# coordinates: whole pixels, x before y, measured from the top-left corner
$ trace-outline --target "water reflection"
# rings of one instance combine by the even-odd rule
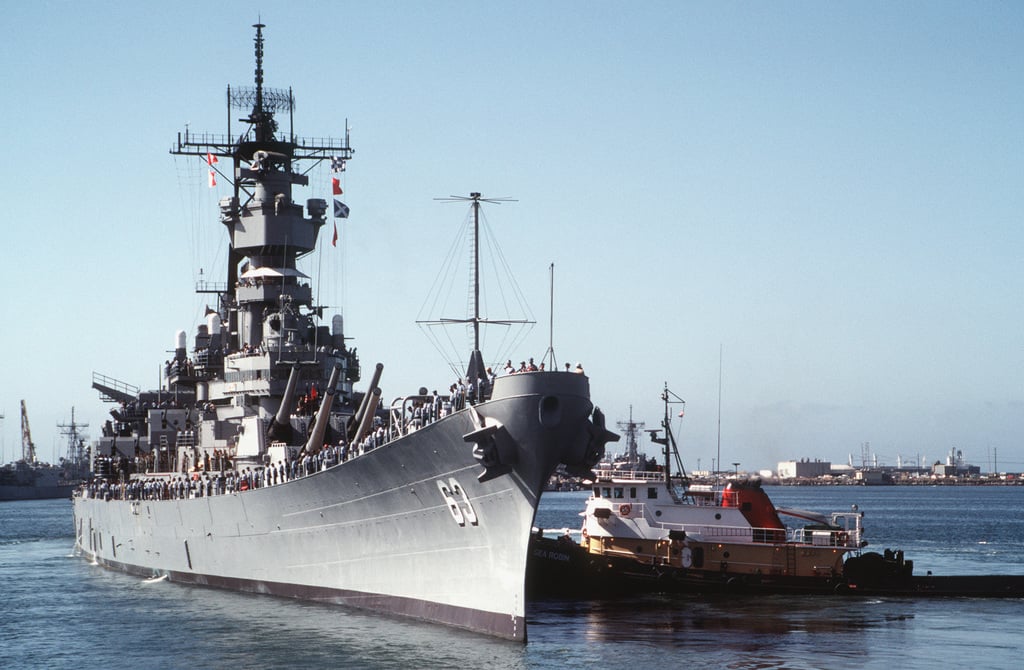
[[[760,596],[755,598],[736,596],[694,596],[674,594],[596,600],[592,601],[550,600],[533,602],[528,610],[531,639],[528,657],[539,649],[581,640],[598,656],[612,658],[611,650],[625,651],[627,665],[634,666],[646,659],[664,659],[665,650],[700,654],[701,662],[737,668],[824,667],[830,664],[863,663],[879,644],[901,646],[916,616],[913,602],[831,597]],[[793,660],[807,658],[806,666]]]

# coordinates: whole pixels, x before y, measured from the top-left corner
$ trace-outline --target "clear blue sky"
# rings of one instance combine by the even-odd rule
[[[528,2],[511,3],[299,2],[265,8],[267,86],[295,89],[297,133],[314,137],[341,135],[348,117],[356,154],[345,177],[344,250],[325,250],[306,265],[326,278],[317,286],[326,303],[343,307],[348,333],[366,363],[385,362],[384,394],[449,385],[450,372],[414,322],[465,210],[432,198],[475,191],[518,198],[486,213],[539,323],[515,357],[542,356],[547,346],[548,266],[555,263],[555,351],[560,361],[584,362],[595,400],[614,422],[629,415],[657,426],[663,382],[689,402],[680,431],[687,465],[709,467],[717,441],[719,349],[723,350],[721,459],[745,469],[773,468],[779,460],[808,457],[844,462],[866,442],[881,461],[940,459],[953,447],[985,469],[997,451],[1000,469],[1024,470],[1024,5],[1014,2],[714,3]],[[37,449],[49,460],[58,448],[56,424],[75,410],[95,438],[108,409],[90,388],[93,370],[150,388],[179,328],[191,334],[204,306],[191,290],[199,269],[223,277],[224,235],[215,208],[222,191],[204,189],[203,165],[167,154],[179,130],[225,131],[224,86],[252,84],[254,4],[238,2],[128,3],[8,2],[0,33],[5,208],[0,390],[5,459],[19,450],[18,400],[27,399]],[[325,197],[319,171],[316,190],[301,197]]]

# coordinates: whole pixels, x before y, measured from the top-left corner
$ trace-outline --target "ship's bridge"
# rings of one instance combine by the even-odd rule
[[[299,279],[309,279],[309,277],[300,271],[290,268],[253,268],[241,273],[236,291],[236,297],[239,304],[244,304],[257,302],[268,303],[278,300],[283,295],[290,297],[292,303],[307,305],[312,302],[312,291],[308,283],[299,283]]]

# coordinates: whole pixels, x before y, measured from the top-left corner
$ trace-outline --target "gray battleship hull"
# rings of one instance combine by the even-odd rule
[[[267,488],[195,499],[125,501],[75,497],[74,512],[77,551],[104,566],[147,577],[165,574],[172,581],[343,604],[442,623],[515,640],[525,640],[524,583],[530,530],[544,482],[559,463],[582,464],[594,441],[587,377],[565,373],[540,373],[498,378],[491,400],[456,413],[351,460],[318,473]],[[498,427],[495,436],[509,470],[487,479],[470,437],[484,422]]]

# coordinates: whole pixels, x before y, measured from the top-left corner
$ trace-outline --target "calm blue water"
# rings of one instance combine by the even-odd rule
[[[353,612],[342,608],[146,581],[100,569],[70,555],[73,541],[69,501],[0,502],[0,665],[4,668],[280,668],[284,667],[395,668],[619,668],[683,666],[733,668],[908,668],[963,667],[1018,668],[1024,651],[1024,600],[922,600],[891,598],[763,597],[756,599],[661,596],[588,602],[556,601],[529,604],[529,644],[510,643],[430,625]],[[955,574],[1024,573],[1024,487],[910,488],[783,488],[768,489],[776,504],[825,511],[859,504],[873,548],[903,548],[919,573]],[[585,494],[546,494],[537,522],[547,528],[577,527]]]

